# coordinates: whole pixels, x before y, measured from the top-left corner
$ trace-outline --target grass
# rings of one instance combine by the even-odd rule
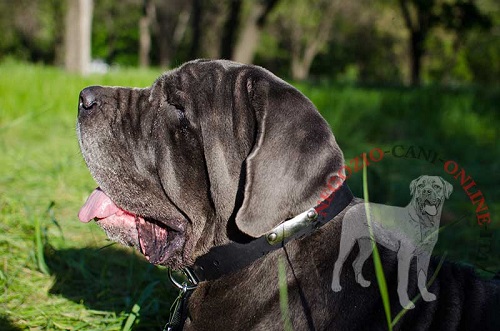
[[[55,68],[4,63],[0,67],[0,324],[0,330],[121,330],[137,303],[141,308],[133,321],[136,329],[160,329],[168,317],[169,301],[173,294],[165,270],[152,267],[141,257],[130,250],[109,244],[102,232],[93,224],[80,224],[75,214],[95,185],[85,166],[78,149],[75,131],[76,109],[79,91],[86,86],[96,84],[146,86],[152,84],[159,71],[122,71],[103,76],[81,77],[67,74]],[[146,290],[153,282],[159,282],[154,289]]]
[[[0,64],[0,330],[118,330],[129,328],[136,330],[160,329],[168,318],[169,303],[176,297],[164,269],[151,266],[136,252],[109,243],[96,224],[80,224],[75,215],[95,185],[79,152],[75,131],[76,110],[79,90],[90,85],[149,86],[161,71],[124,70],[103,75],[82,77],[65,73],[55,68],[7,62]],[[473,89],[449,90],[438,88],[409,89],[297,84],[298,88],[311,98],[329,122],[348,160],[375,147],[388,148],[397,144],[426,146],[457,162],[469,172],[484,194],[492,216],[490,250],[480,262],[476,255],[481,229],[475,224],[472,205],[457,183],[452,181],[455,191],[445,207],[450,222],[466,216],[464,220],[440,233],[435,252],[449,251],[449,258],[498,271],[500,246],[498,233],[500,149],[498,138],[500,93]],[[386,156],[384,160],[367,168],[371,200],[402,206],[409,201],[408,183],[418,175],[433,172],[452,182],[439,167],[415,159]],[[361,173],[356,173],[348,182],[357,196],[362,196]]]
[[[291,331],[293,330],[290,318],[290,315],[288,299],[288,291],[286,271],[286,265],[284,259],[280,258],[278,261],[278,274],[279,290],[280,310],[282,318],[283,327],[285,331]]]

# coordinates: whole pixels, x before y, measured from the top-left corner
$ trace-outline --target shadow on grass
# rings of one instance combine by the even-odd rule
[[[12,324],[12,322],[5,316],[0,316],[0,330],[5,331],[21,331],[21,329]]]
[[[55,282],[49,292],[53,294],[61,295],[75,302],[82,303],[89,309],[93,310],[113,312],[118,316],[129,313],[147,286],[152,283],[157,283],[152,293],[143,301],[134,330],[150,330],[161,329],[167,321],[169,308],[175,297],[175,290],[171,287],[166,270],[151,265],[140,255],[129,250],[113,245],[101,249],[97,248],[76,248],[59,250],[47,249],[46,254],[47,263],[52,273],[55,277]]]

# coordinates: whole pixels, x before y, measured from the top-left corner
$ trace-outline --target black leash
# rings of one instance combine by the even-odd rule
[[[301,282],[300,281],[297,277],[294,268],[287,250],[286,247],[283,247],[284,252],[289,266],[296,283],[299,295],[303,310],[304,310],[304,314],[306,317],[307,322],[309,330],[313,331],[317,331],[314,325],[314,321],[312,319],[312,314],[310,306],[302,288]]]
[[[199,281],[214,280],[244,268],[260,258],[277,249],[284,248],[289,241],[308,236],[327,223],[335,217],[351,203],[353,196],[345,181],[338,189],[334,190],[327,199],[323,200],[316,206],[279,225],[265,235],[246,243],[232,242],[225,245],[214,247],[206,254],[198,258],[195,262],[193,268],[184,268],[182,271],[187,278],[187,282],[179,282],[173,277],[169,269],[169,276],[171,281],[179,290],[179,294],[171,307],[169,321],[162,331],[181,331],[188,316],[188,299],[197,286]],[[304,308],[308,308],[308,304],[301,295],[301,300]],[[308,316],[308,326],[314,330],[314,325]]]

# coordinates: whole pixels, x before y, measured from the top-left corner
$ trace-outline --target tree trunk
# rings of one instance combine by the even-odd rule
[[[305,80],[309,75],[310,69],[314,59],[321,50],[321,48],[327,43],[330,38],[332,26],[332,19],[337,9],[335,2],[329,2],[322,10],[323,15],[316,28],[315,31],[302,31],[298,25],[292,27],[291,38],[291,68],[292,78],[295,80]],[[305,33],[310,38],[303,38]]]
[[[259,43],[262,30],[264,28],[268,15],[275,6],[278,1],[276,0],[268,0],[266,1],[252,1],[252,6],[250,14],[246,21],[234,50],[232,58],[235,61],[243,63],[252,63],[253,61],[254,55]]]
[[[201,30],[202,8],[202,4],[201,0],[193,0],[192,7],[192,33],[193,33],[191,46],[189,54],[190,58],[194,59],[198,57],[199,53],[201,34]]]
[[[149,56],[151,48],[151,26],[152,22],[155,18],[155,4],[150,0],[144,0],[143,7],[143,15],[139,21],[139,66],[143,68],[150,66],[150,60]]]
[[[223,34],[221,42],[220,53],[220,57],[224,59],[231,59],[233,54],[235,37],[239,25],[242,1],[240,0],[233,0],[231,2],[227,20],[226,21],[223,30]]]
[[[91,52],[91,36],[92,26],[93,4],[93,0],[69,0],[66,16],[65,47],[65,67],[68,71],[82,74],[86,74],[90,72]]]
[[[418,6],[416,2],[410,2],[407,0],[399,0],[400,8],[403,15],[404,21],[409,33],[409,56],[410,60],[409,64],[410,74],[410,84],[413,86],[419,86],[421,82],[422,58],[424,54],[424,41],[431,26],[430,23],[430,13],[429,8],[423,8]],[[413,15],[411,15],[410,8],[413,8]],[[411,3],[413,3],[413,7],[411,7]]]
[[[292,79],[299,81],[304,80],[308,78],[311,66],[314,59],[318,53],[318,43],[314,42],[313,44],[307,46],[304,52],[303,56],[301,56],[300,52],[292,52],[291,67]]]
[[[411,85],[414,86],[419,86],[421,83],[421,75],[422,59],[424,51],[423,44],[424,39],[423,34],[419,31],[412,31],[410,38],[410,63]]]

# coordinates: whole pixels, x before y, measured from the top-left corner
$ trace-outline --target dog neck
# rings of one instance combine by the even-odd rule
[[[333,192],[329,197],[322,201],[316,206],[282,223],[267,233],[262,236],[245,243],[233,242],[220,246],[213,247],[209,252],[197,258],[192,269],[193,272],[199,281],[208,280],[215,280],[225,275],[233,273],[247,266],[271,252],[282,248],[289,242],[295,239],[309,236],[332,219],[348,206],[352,200],[353,196],[345,181],[339,189]]]

